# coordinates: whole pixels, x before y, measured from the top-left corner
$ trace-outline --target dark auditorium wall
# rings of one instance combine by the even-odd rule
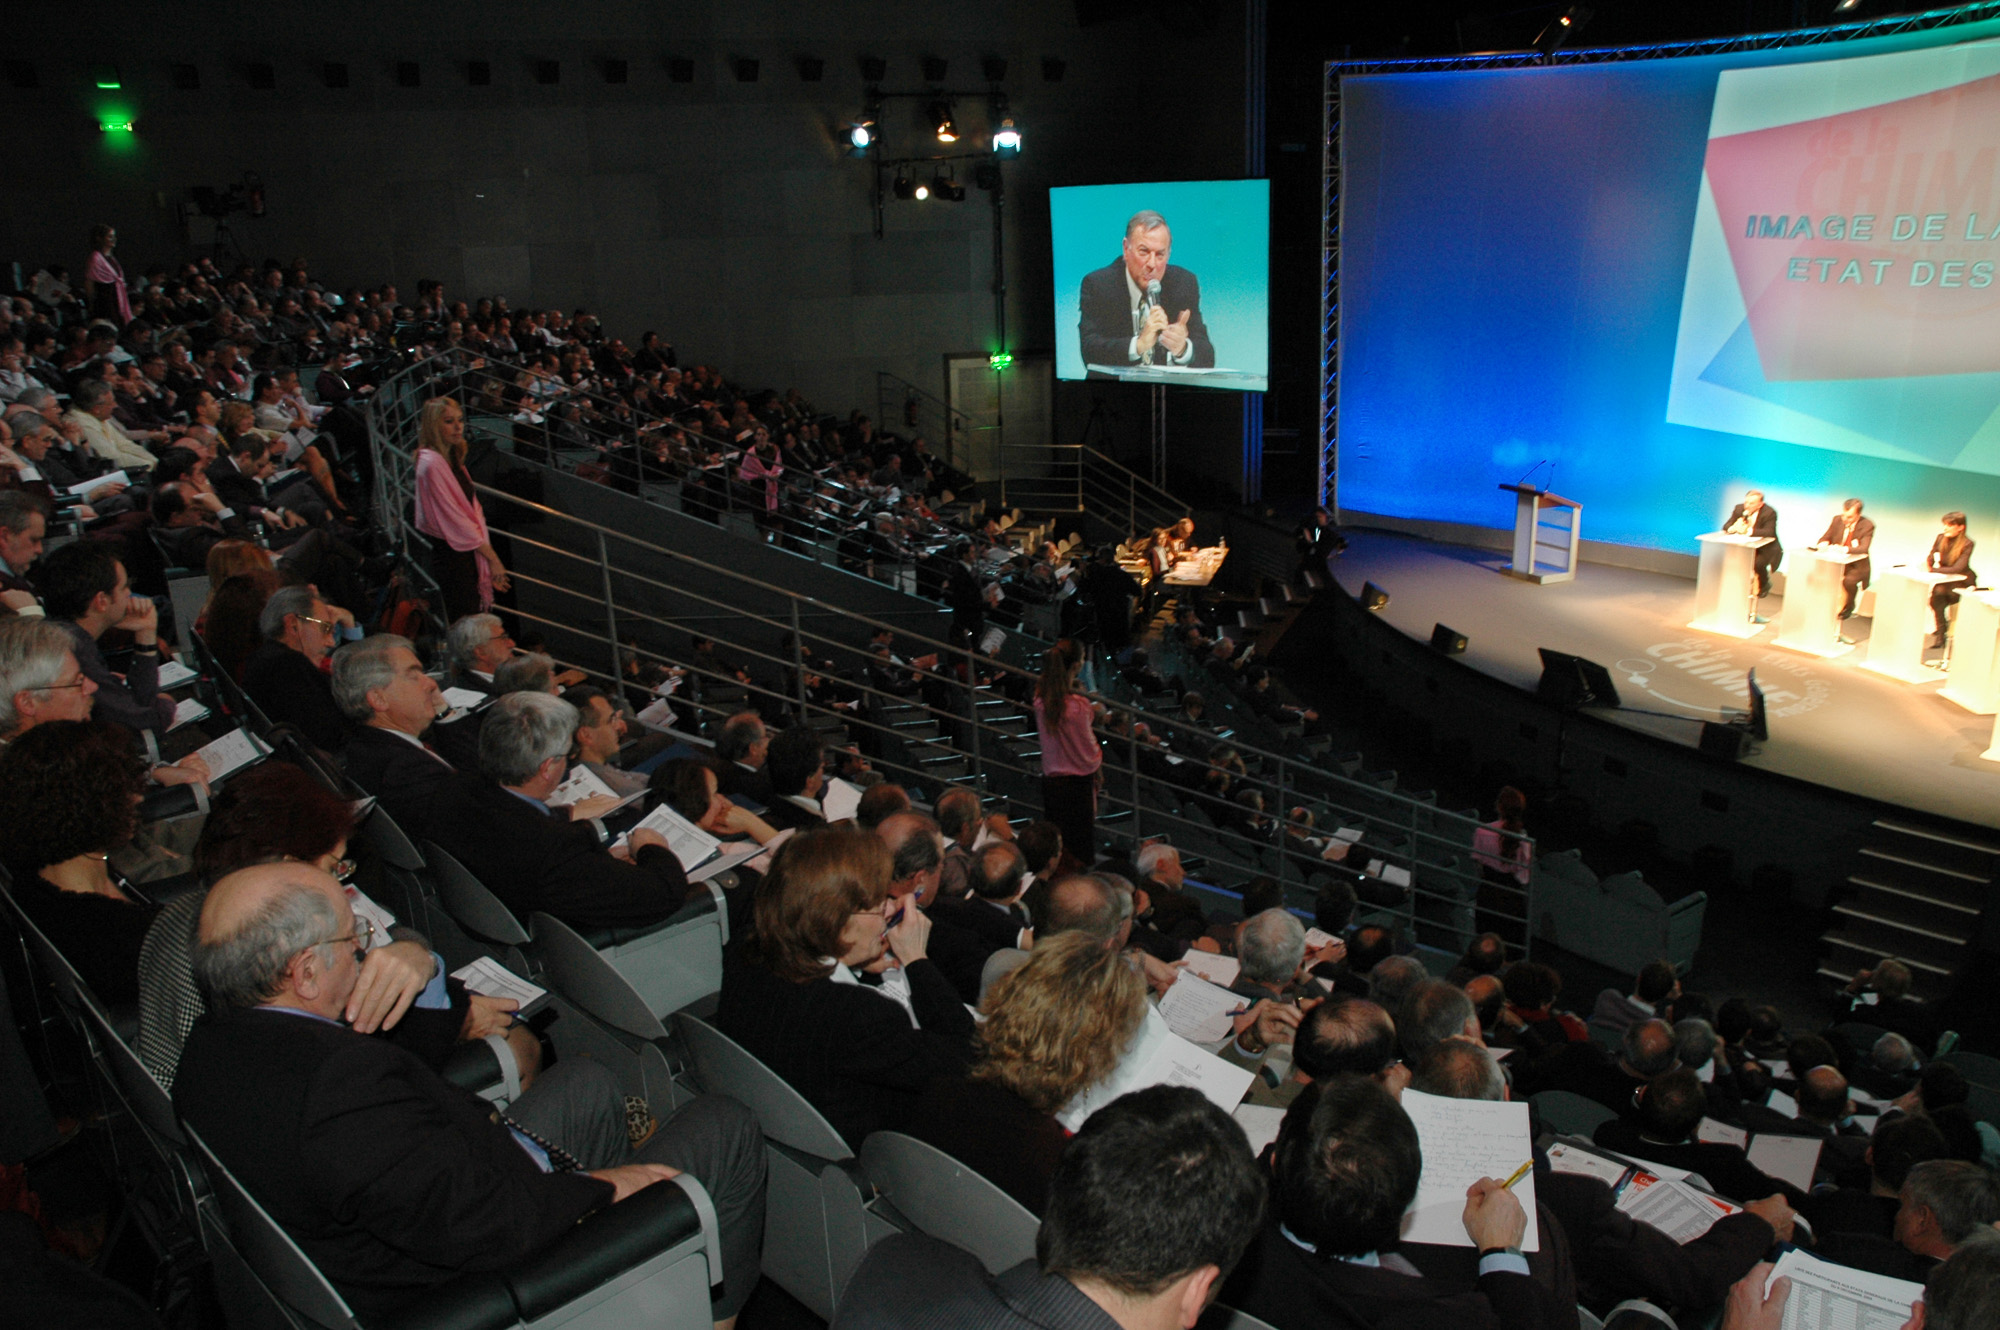
[[[1009,165],[1005,225],[1009,340],[1017,351],[1051,346],[1047,188],[1068,183],[1240,176],[1243,164],[1243,7],[1233,0],[1146,10],[1081,26],[1073,0],[908,3],[589,0],[322,4],[104,0],[88,13],[43,3],[10,12],[7,58],[33,62],[38,90],[0,78],[0,112],[9,128],[0,214],[0,257],[81,266],[88,222],[117,224],[128,263],[181,255],[189,246],[175,207],[192,185],[227,185],[253,169],[266,181],[269,216],[230,219],[247,257],[306,255],[321,278],[344,285],[393,279],[411,300],[419,277],[441,278],[455,297],[504,290],[517,305],[587,307],[628,340],[657,327],[689,358],[717,362],[753,384],[799,387],[824,408],[875,410],[875,371],[885,368],[943,395],[942,353],[994,349],[992,210],[975,187],[961,205],[888,203],[886,239],[872,236],[869,167],[841,156],[833,137],[862,104],[861,55],[887,59],[886,90],[922,90],[922,57],[946,57],[950,89],[983,89],[982,56],[1008,59],[1007,95],[1025,136],[1024,156]],[[913,101],[890,101],[883,116],[892,155],[939,150]],[[1058,436],[1074,442],[1096,390],[1063,389]],[[1118,414],[1135,448],[1146,443],[1143,389]],[[101,134],[96,119],[108,107],[137,117],[133,136]],[[959,100],[959,117],[984,146],[984,96]],[[346,63],[351,86],[332,90],[320,76],[325,61]],[[90,65],[114,63],[122,89],[98,91]],[[825,60],[823,82],[803,82],[796,61],[805,54]],[[536,83],[534,59],[560,61],[559,83]],[[628,83],[606,84],[602,61],[627,59]],[[468,86],[466,63],[490,62],[491,86]],[[418,62],[421,87],[398,86],[397,61]],[[268,61],[276,87],[251,88],[248,67]],[[756,83],[737,82],[734,60],[759,60]],[[174,65],[193,65],[200,88],[176,88]],[[692,82],[671,81],[669,59],[692,60]],[[1061,82],[1044,81],[1043,56],[1066,62]]]

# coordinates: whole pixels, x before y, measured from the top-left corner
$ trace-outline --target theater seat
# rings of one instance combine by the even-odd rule
[[[437,1286],[390,1314],[359,1320],[336,1288],[192,1130],[186,1131],[219,1202],[202,1216],[217,1267],[217,1286],[231,1325],[268,1322],[272,1314],[338,1330],[502,1330],[506,1327],[574,1327],[581,1330],[643,1324],[668,1330],[701,1330],[713,1324],[708,1290],[721,1280],[720,1234],[712,1204],[700,1184],[687,1175],[651,1187],[585,1218],[561,1239],[506,1271],[462,1275]]]
[[[941,1149],[902,1133],[878,1130],[864,1141],[860,1155],[863,1172],[910,1229],[959,1246],[980,1259],[990,1273],[997,1274],[1035,1256],[1039,1219],[992,1182]]]

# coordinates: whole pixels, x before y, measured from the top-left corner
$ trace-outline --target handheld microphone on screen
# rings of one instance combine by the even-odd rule
[[[1146,297],[1151,308],[1158,308],[1161,304],[1161,283],[1157,280],[1148,281],[1146,289]]]

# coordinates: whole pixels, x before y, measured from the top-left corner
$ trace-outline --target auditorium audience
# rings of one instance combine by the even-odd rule
[[[1145,983],[1121,952],[1086,934],[1071,931],[1036,949],[1025,965],[998,981],[982,1002],[983,1021],[975,1031],[975,1061],[965,1077],[936,1079],[917,1102],[911,1132],[968,1165],[1036,1214],[1043,1213],[1049,1184],[1069,1135],[1053,1116],[1084,1090],[1108,1077],[1138,1030],[1145,1013]]]
[[[755,894],[753,927],[729,946],[716,1021],[719,1027],[798,1090],[853,1147],[874,1129],[907,1129],[918,1097],[939,1076],[961,1074],[968,1064],[973,1021],[952,985],[928,957],[929,920],[920,909],[902,909],[892,924],[891,856],[879,838],[857,829],[827,827],[798,833],[782,846]]]
[[[48,619],[65,629],[82,672],[96,685],[95,715],[134,731],[164,732],[173,722],[177,704],[158,689],[158,614],[152,600],[132,594],[126,568],[110,545],[83,539],[51,552],[38,563],[36,581]],[[99,641],[112,629],[129,635],[133,648],[121,674],[112,672],[99,648]]]

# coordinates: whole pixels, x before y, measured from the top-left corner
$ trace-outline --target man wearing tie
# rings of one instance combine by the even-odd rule
[[[1158,212],[1141,211],[1128,220],[1120,259],[1085,276],[1080,293],[1080,344],[1085,364],[1120,367],[1144,364],[1207,368],[1215,366],[1214,350],[1201,315],[1199,279],[1185,268],[1170,265],[1171,231]]]
[[[1862,515],[1863,501],[1857,498],[1850,498],[1844,502],[1841,513],[1832,520],[1818,543],[1824,547],[1840,547],[1850,554],[1865,556],[1848,564],[1843,572],[1844,602],[1838,618],[1844,620],[1851,617],[1856,607],[1859,590],[1869,584],[1871,577],[1871,562],[1868,557],[1876,524]]]
[[[1728,534],[1768,538],[1768,542],[1755,551],[1755,567],[1758,583],[1757,595],[1760,599],[1770,594],[1770,576],[1782,562],[1783,550],[1778,538],[1776,510],[1765,503],[1763,492],[1752,489],[1745,492],[1744,500],[1733,507],[1723,529]]]

